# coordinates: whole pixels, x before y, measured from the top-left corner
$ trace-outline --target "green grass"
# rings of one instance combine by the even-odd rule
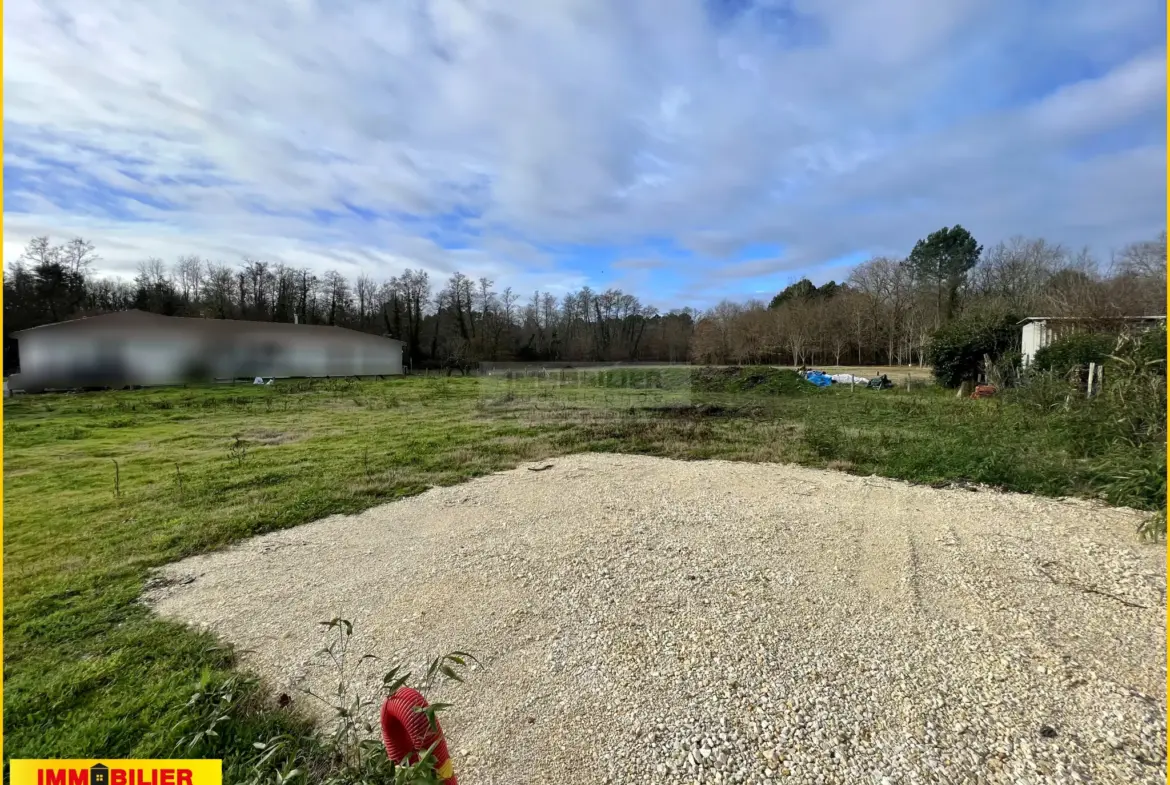
[[[291,381],[269,387],[245,386],[17,397],[5,402],[5,742],[9,757],[160,757],[176,755],[190,696],[232,679],[234,658],[211,637],[152,618],[137,601],[151,568],[261,533],[347,512],[533,460],[580,451],[624,451],[679,458],[795,462],[923,482],[963,479],[1040,494],[1102,496],[1155,511],[1165,505],[1165,429],[1131,449],[1112,436],[1109,414],[1079,401],[1068,410],[1004,396],[984,401],[958,400],[943,390],[808,390],[801,381],[759,369],[732,372],[723,383],[688,369],[553,373],[546,379],[399,379],[388,381]],[[247,688],[235,698],[229,721],[190,754],[224,758],[229,781],[240,780],[255,741],[282,733],[305,734],[304,718],[274,706],[261,688]]]

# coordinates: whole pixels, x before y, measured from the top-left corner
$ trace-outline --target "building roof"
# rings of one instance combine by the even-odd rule
[[[346,328],[324,325],[305,325],[292,323],[168,316],[137,310],[126,310],[64,321],[30,328],[13,333],[16,338],[32,332],[49,334],[77,330],[128,333],[143,331],[174,330],[224,336],[259,335],[288,338],[307,335],[334,340],[364,340],[405,342]]]
[[[1165,315],[1158,316],[1120,316],[1116,317],[1068,316],[1051,317],[1037,316],[1027,317],[1016,323],[1021,325],[1032,322],[1045,321],[1097,321],[1101,322],[1122,321],[1157,321],[1166,319]]]

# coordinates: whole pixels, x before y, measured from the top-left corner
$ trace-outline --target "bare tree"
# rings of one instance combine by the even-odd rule
[[[204,261],[198,255],[183,255],[178,258],[175,269],[181,295],[184,303],[197,303],[201,300],[205,269]]]
[[[327,299],[327,324],[336,325],[352,312],[352,298],[348,280],[336,270],[330,270],[325,273],[323,280],[324,292]]]
[[[398,289],[402,296],[407,325],[407,338],[408,350],[412,358],[421,358],[421,343],[424,303],[429,303],[431,299],[431,286],[428,275],[423,269],[415,270],[407,269],[398,277]],[[440,317],[436,312],[436,326]]]
[[[374,282],[366,273],[361,272],[355,280],[354,292],[357,298],[357,313],[359,329],[365,329],[368,315],[374,303],[377,288]]]
[[[780,317],[783,325],[786,347],[790,353],[793,366],[798,366],[802,364],[809,346],[809,325],[810,307],[807,303],[799,302],[790,304],[780,310]]]
[[[870,304],[870,319],[875,334],[886,340],[886,362],[895,362],[905,309],[910,305],[913,288],[912,271],[903,261],[887,257],[876,257],[859,265],[849,277],[850,284],[868,297]]]
[[[100,260],[93,243],[80,237],[76,237],[70,240],[58,249],[59,260],[69,272],[75,275],[85,275],[89,272],[93,264]]]
[[[60,247],[52,245],[48,236],[39,236],[31,239],[19,259],[34,267],[39,265],[56,264],[61,263],[62,251]]]
[[[1164,229],[1155,240],[1136,242],[1125,246],[1115,259],[1115,266],[1118,274],[1147,279],[1151,281],[1164,280],[1167,273],[1167,233]]]
[[[1040,302],[1046,285],[1053,275],[1065,266],[1068,254],[1063,247],[1049,243],[1042,238],[1029,239],[1017,236],[993,246],[981,259],[969,276],[969,297],[994,299],[1011,312],[1022,314],[1032,311]]]

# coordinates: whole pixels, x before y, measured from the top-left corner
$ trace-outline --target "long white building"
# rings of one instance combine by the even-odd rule
[[[222,379],[265,377],[325,377],[399,375],[403,373],[403,341],[331,326],[165,316],[133,310],[46,325],[17,332],[20,373],[10,380],[10,388],[28,391],[90,387],[153,386]]]

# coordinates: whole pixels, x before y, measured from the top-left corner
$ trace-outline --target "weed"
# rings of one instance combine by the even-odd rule
[[[233,443],[228,447],[228,456],[230,460],[236,463],[237,467],[242,467],[247,456],[248,450],[248,444],[237,435],[234,439]]]
[[[411,674],[397,665],[383,675],[381,696],[364,696],[356,692],[355,684],[364,664],[378,660],[374,655],[365,654],[355,657],[351,651],[353,625],[351,621],[338,617],[319,623],[334,635],[319,653],[328,659],[336,674],[336,688],[326,697],[306,688],[302,692],[325,705],[332,715],[332,728],[326,739],[326,746],[337,762],[323,782],[341,784],[393,782],[397,785],[421,785],[438,782],[432,750],[427,750],[417,761],[389,761],[383,746],[374,738],[377,729],[367,717],[383,698],[392,694],[409,681]],[[463,678],[457,669],[475,659],[464,652],[452,652],[433,660],[423,681],[418,688],[422,691],[429,689],[442,677],[462,683]],[[451,704],[431,703],[423,710],[433,730],[439,726],[435,715]]]
[[[1137,530],[1140,537],[1145,540],[1154,541],[1165,540],[1167,533],[1167,509],[1163,509],[1151,514],[1138,525]]]

